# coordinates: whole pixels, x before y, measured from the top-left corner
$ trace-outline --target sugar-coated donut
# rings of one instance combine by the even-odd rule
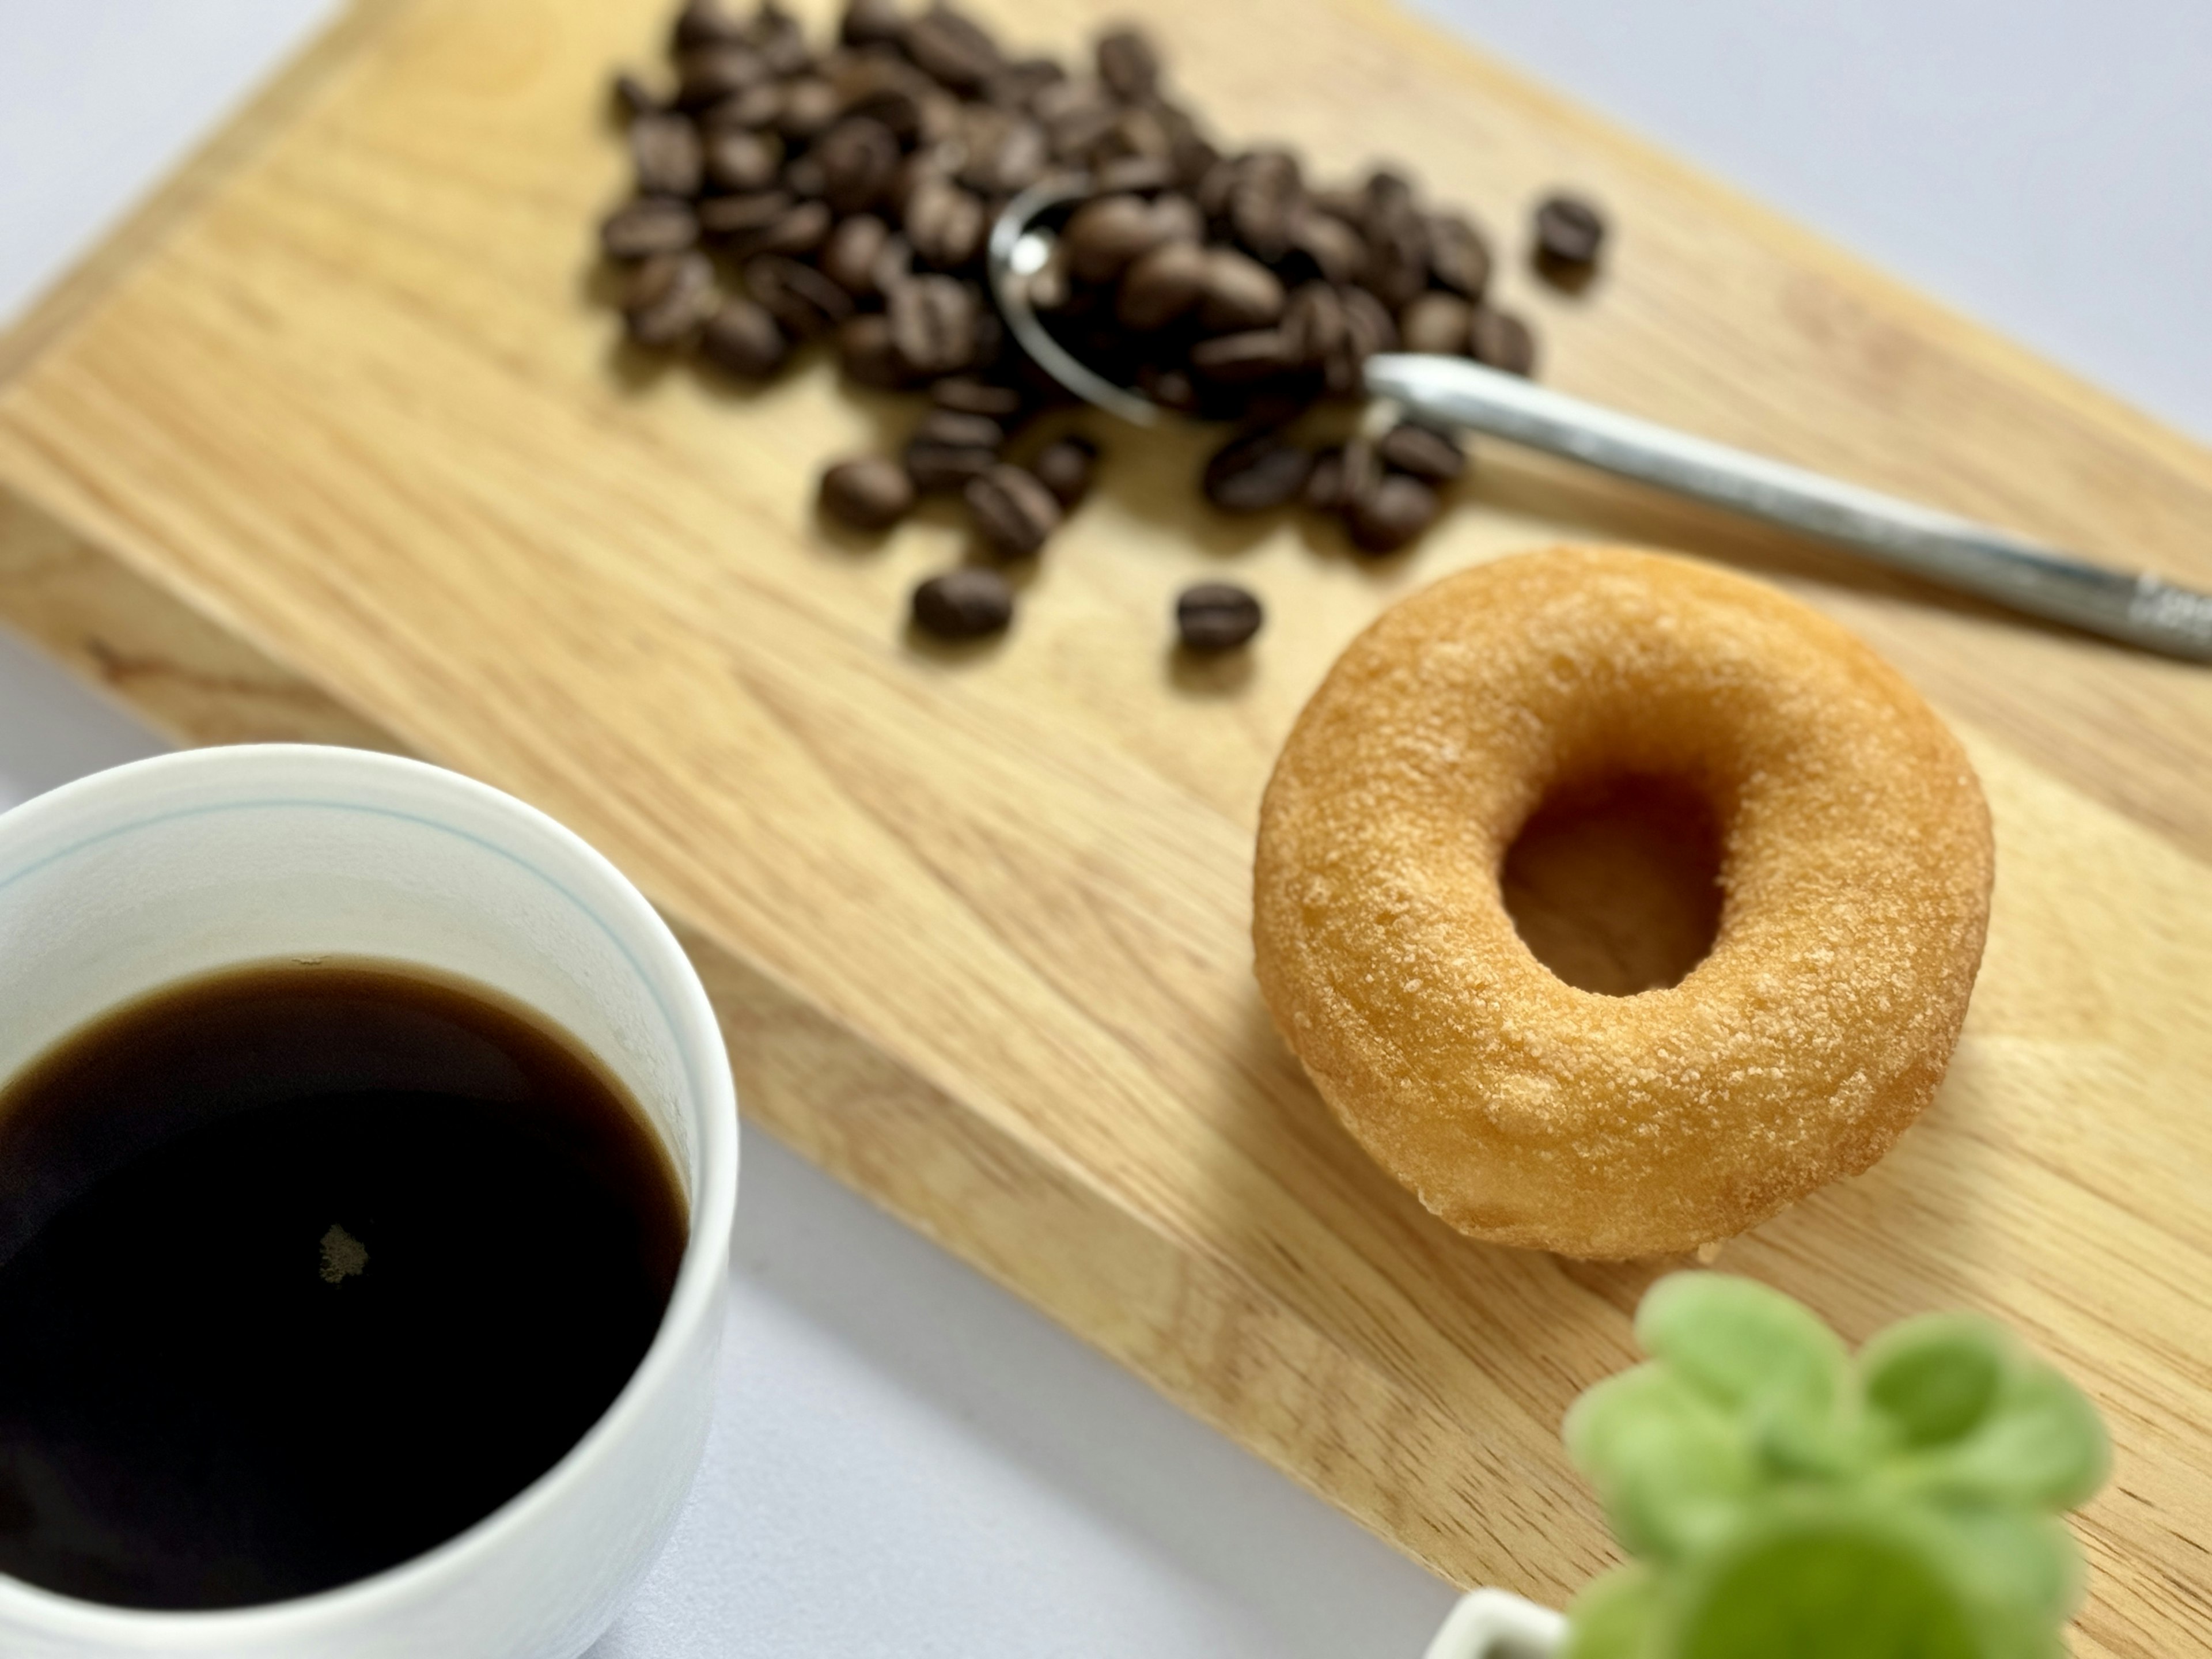
[[[1258,980],[1279,1027],[1341,1121],[1381,1164],[1455,1229],[1485,1240],[1601,1259],[1681,1251],[1741,1233],[1828,1181],[1874,1164],[1930,1100],[1956,1042],[1983,948],[1994,865],[1990,822],[1977,778],[1958,742],[1901,678],[1843,628],[1766,586],[1684,560],[1620,550],[1576,548],[1514,556],[1448,578],[1391,609],[1350,645],[1297,721],[1265,794],[1258,842],[1254,928]],[[1500,865],[1522,824],[1558,793],[1640,775],[1702,791],[1721,830],[1723,903],[1713,948],[1676,986],[1618,998],[1573,988],[1535,959],[1503,904]]]

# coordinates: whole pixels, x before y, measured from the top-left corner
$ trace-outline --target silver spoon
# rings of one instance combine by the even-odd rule
[[[1976,594],[2015,610],[2185,659],[2212,663],[2212,596],[2144,573],[2111,569],[2001,531],[1589,404],[1458,357],[1390,353],[1369,359],[1364,374],[1366,391],[1418,414],[1560,456],[1810,535],[1948,587]],[[1056,236],[1042,216],[1092,193],[1086,178],[1048,179],[1013,198],[992,226],[986,264],[993,294],[1014,337],[1050,376],[1082,399],[1139,427],[1155,423],[1163,411],[1146,396],[1107,380],[1071,355],[1043,328],[1028,296],[1029,279],[1046,264]]]

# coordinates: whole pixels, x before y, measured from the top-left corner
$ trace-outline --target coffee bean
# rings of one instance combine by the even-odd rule
[[[984,85],[984,96],[996,106],[1035,113],[1035,100],[1046,88],[1066,81],[1066,72],[1056,62],[1046,58],[1034,57],[1006,64],[994,72]]]
[[[1306,506],[1316,512],[1331,513],[1340,511],[1346,504],[1344,487],[1346,477],[1345,456],[1342,446],[1331,446],[1316,453],[1302,495]]]
[[[805,143],[823,133],[839,118],[844,102],[827,80],[809,76],[786,82],[775,122],[776,129],[787,138]]]
[[[1000,463],[971,481],[965,487],[963,496],[980,535],[991,550],[1003,558],[1033,556],[1062,520],[1062,509],[1054,493],[1032,473],[1018,466]]]
[[[764,191],[775,182],[781,159],[777,146],[754,132],[738,130],[714,131],[706,139],[703,149],[704,172],[708,181],[720,191],[748,194]]]
[[[1138,384],[1140,391],[1153,402],[1169,410],[1184,412],[1194,411],[1199,401],[1197,390],[1190,377],[1178,370],[1146,364],[1139,371]]]
[[[799,75],[813,67],[814,57],[800,21],[772,0],[763,0],[752,21],[750,38],[774,74],[786,78]]]
[[[913,376],[896,348],[889,319],[880,313],[854,316],[838,329],[837,347],[841,367],[846,375],[858,384],[886,390],[898,389],[909,384]]]
[[[1588,267],[1598,258],[1607,228],[1601,214],[1585,199],[1567,193],[1553,193],[1539,204],[1534,215],[1535,246],[1540,258],[1566,266]]]
[[[1275,431],[1264,429],[1239,435],[1213,454],[1202,474],[1202,488],[1206,498],[1217,507],[1231,513],[1257,513],[1279,507],[1297,497],[1307,482],[1313,463],[1313,454]]]
[[[939,407],[926,415],[915,430],[914,441],[957,447],[976,447],[996,451],[1005,444],[1006,434],[1000,422],[990,416]]]
[[[625,70],[617,73],[612,81],[612,90],[617,108],[623,116],[634,118],[658,114],[665,108],[664,101],[640,76]]]
[[[1065,249],[1070,274],[1084,283],[1111,283],[1133,262],[1163,240],[1150,204],[1135,195],[1103,195],[1084,204],[1069,220],[1058,246]]]
[[[903,235],[893,232],[884,240],[871,268],[871,285],[875,294],[888,297],[913,277],[911,246]]]
[[[918,374],[940,374],[966,367],[975,356],[979,301],[973,289],[947,276],[920,276],[898,287],[890,295],[889,311],[892,337],[902,358]]]
[[[1432,523],[1439,509],[1438,497],[1429,485],[1403,472],[1385,475],[1373,489],[1351,501],[1346,513],[1352,541],[1359,550],[1374,555],[1396,551],[1409,544]]]
[[[1126,101],[1135,102],[1150,98],[1157,88],[1161,68],[1157,51],[1145,34],[1134,27],[1121,27],[1101,35],[1095,46],[1095,62],[1099,78],[1115,95]]]
[[[1141,331],[1160,328],[1188,313],[1200,301],[1205,291],[1209,263],[1204,250],[1189,242],[1172,242],[1154,248],[1133,264],[1121,279],[1115,313],[1122,325]]]
[[[1005,61],[994,40],[977,22],[947,5],[937,4],[907,26],[902,36],[906,51],[921,69],[955,92],[977,92]]]
[[[1197,653],[1210,654],[1232,650],[1247,643],[1261,629],[1265,616],[1259,600],[1247,590],[1235,584],[1217,582],[1195,585],[1185,590],[1176,599],[1176,625],[1182,645]]]
[[[1232,233],[1243,246],[1263,262],[1273,264],[1286,255],[1303,210],[1303,181],[1297,161],[1288,151],[1271,149],[1249,151],[1235,164],[1237,171],[1226,208]]]
[[[1287,298],[1282,327],[1286,355],[1299,366],[1320,365],[1345,349],[1349,337],[1346,308],[1338,291],[1327,283],[1316,282],[1302,285]]]
[[[1291,246],[1323,281],[1333,283],[1349,283],[1363,270],[1369,258],[1365,240],[1352,225],[1337,216],[1309,208],[1299,213],[1291,230]]]
[[[1376,453],[1385,465],[1432,483],[1448,483],[1461,477],[1466,470],[1466,454],[1455,436],[1420,422],[1407,421],[1395,426],[1376,442]]]
[[[818,501],[823,513],[860,529],[879,530],[895,524],[911,509],[916,498],[915,486],[904,470],[894,462],[875,456],[846,460],[827,468],[820,479]]]
[[[609,216],[601,225],[601,244],[607,253],[617,259],[641,259],[658,254],[680,252],[695,246],[702,227],[691,208],[682,203],[651,198],[632,201]]]
[[[724,132],[754,132],[773,126],[781,111],[784,94],[781,83],[768,80],[744,88],[708,106],[697,115],[702,131],[710,136]]]
[[[1421,295],[1401,313],[1400,327],[1404,349],[1411,352],[1465,356],[1470,345],[1474,309],[1468,301],[1451,294],[1432,291]]]
[[[811,337],[840,324],[853,313],[852,296],[819,270],[794,258],[770,254],[751,259],[745,267],[745,284],[750,297],[765,308],[787,333],[802,339]]]
[[[1095,86],[1070,82],[1045,90],[1036,101],[1036,115],[1043,123],[1054,159],[1073,165],[1089,162],[1092,149],[1113,130],[1121,115],[1118,106]]]
[[[672,47],[679,52],[696,46],[720,43],[742,43],[747,37],[746,25],[719,0],[689,0],[678,15],[671,34]]]
[[[1193,369],[1210,380],[1228,385],[1240,385],[1260,380],[1297,366],[1280,331],[1255,330],[1207,338],[1192,347],[1189,356]]]
[[[811,253],[825,242],[835,217],[826,204],[818,201],[800,202],[763,229],[732,241],[732,250],[742,255],[756,253],[796,256]]]
[[[959,183],[987,198],[1012,196],[1036,182],[1043,173],[1051,158],[1043,131],[1033,119],[975,105],[965,139],[966,155],[956,175]]]
[[[780,190],[713,197],[700,204],[696,228],[712,239],[740,240],[760,234],[792,211],[797,204],[790,195]]]
[[[979,199],[955,185],[933,178],[921,185],[910,198],[904,213],[906,232],[917,254],[928,263],[949,270],[969,265],[980,252],[988,228],[988,216]]]
[[[727,298],[704,326],[700,341],[701,356],[726,372],[744,379],[761,379],[774,374],[787,356],[791,343],[772,315],[755,301],[741,297]]]
[[[1430,215],[1427,222],[1430,274],[1436,285],[1468,301],[1479,301],[1483,295],[1492,268],[1491,254],[1485,240],[1469,221],[1456,214]]]
[[[715,42],[683,51],[677,59],[678,82],[677,103],[685,109],[703,108],[769,77],[769,69],[758,54],[744,45],[731,42]]]
[[[929,390],[932,400],[939,408],[960,413],[988,416],[1003,424],[1018,418],[1025,401],[1018,388],[969,376],[952,376],[937,380]]]
[[[1002,630],[1011,622],[1013,606],[1012,589],[1003,574],[988,568],[963,567],[926,580],[913,592],[912,617],[916,627],[939,638],[957,641],[983,637]]]
[[[1092,480],[1098,447],[1088,438],[1072,434],[1054,441],[1037,454],[1030,468],[1066,511],[1073,509],[1087,494]]]
[[[1209,330],[1239,331],[1266,328],[1282,318],[1285,300],[1283,285],[1263,264],[1232,249],[1217,248],[1207,251],[1203,295],[1199,308],[1200,325]]]
[[[816,146],[814,153],[824,173],[824,201],[839,214],[853,214],[874,204],[885,194],[899,167],[901,153],[897,139],[887,126],[868,117],[846,117],[829,130]]]
[[[694,252],[657,256],[635,268],[626,284],[623,303],[629,337],[641,345],[664,348],[686,340],[714,311],[718,303],[713,264],[704,255]]]
[[[907,22],[896,0],[849,0],[840,21],[839,38],[846,46],[858,47],[896,45],[902,40]]]
[[[1197,243],[1205,240],[1206,221],[1196,203],[1187,196],[1170,192],[1154,198],[1152,209],[1158,245],[1177,241]]]
[[[1524,376],[1533,374],[1537,353],[1534,337],[1525,323],[1515,315],[1485,305],[1475,309],[1471,332],[1470,355],[1485,365]]]
[[[1425,224],[1407,200],[1403,205],[1370,213],[1365,229],[1367,258],[1359,279],[1362,285],[1393,310],[1407,305],[1427,287],[1430,275],[1430,254]]]
[[[930,494],[957,492],[1000,462],[994,449],[962,446],[944,446],[909,441],[902,453],[902,463],[919,490]]]
[[[866,297],[875,294],[875,265],[890,234],[883,219],[862,213],[840,221],[831,232],[820,254],[820,265],[824,274],[854,297]]]
[[[688,197],[699,191],[703,161],[698,131],[687,117],[674,112],[643,116],[631,123],[629,137],[638,191],[644,195]]]
[[[1363,287],[1349,286],[1338,290],[1344,307],[1350,350],[1357,362],[1363,364],[1368,356],[1396,349],[1400,343],[1395,319],[1379,299]]]

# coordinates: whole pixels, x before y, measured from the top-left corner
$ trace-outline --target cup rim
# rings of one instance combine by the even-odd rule
[[[306,785],[356,778],[400,779],[505,817],[577,860],[597,884],[590,909],[649,969],[659,969],[676,994],[672,1030],[697,1091],[697,1181],[690,1199],[690,1227],[673,1290],[653,1341],[612,1404],[553,1466],[484,1517],[427,1551],[368,1577],[303,1596],[218,1610],[162,1610],[114,1606],[53,1592],[0,1571],[0,1615],[58,1638],[122,1640],[155,1652],[165,1636],[190,1641],[197,1649],[226,1635],[265,1643],[371,1618],[384,1606],[466,1577],[514,1535],[563,1506],[597,1468],[612,1458],[673,1380],[696,1328],[714,1314],[723,1291],[734,1219],[739,1158],[738,1103],[720,1025],[695,967],[658,911],[610,860],[555,817],[501,790],[441,766],[379,751],[307,744],[259,744],[182,750],[125,763],[68,782],[0,813],[0,845],[109,793],[127,792],[189,775],[238,771],[243,780],[264,767],[307,769]],[[308,799],[295,792],[282,798],[291,804]]]

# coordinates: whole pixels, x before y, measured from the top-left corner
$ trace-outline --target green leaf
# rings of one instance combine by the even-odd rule
[[[1646,1294],[1638,1313],[1636,1332],[1646,1351],[1662,1360],[1717,1402],[1741,1409],[1756,1419],[1791,1419],[1803,1425],[1832,1417],[1850,1373],[1844,1344],[1810,1310],[1778,1291],[1742,1278],[1709,1273],[1684,1273],[1662,1279]]]
[[[1661,1595],[1660,1582],[1649,1568],[1629,1565],[1602,1576],[1584,1587],[1569,1607],[1570,1632],[1559,1659],[1662,1659],[1656,1644]]]
[[[2000,1383],[1996,1400],[1972,1431],[1962,1438],[1904,1461],[1908,1483],[1932,1493],[2027,1505],[2056,1511],[2078,1507],[2096,1492],[2109,1474],[2110,1447],[2103,1423],[2090,1402],[2057,1370],[2023,1352],[2014,1356]]]
[[[1932,1315],[1902,1322],[1877,1335],[1860,1352],[1858,1366],[1867,1401],[1905,1448],[1923,1448],[1959,1441],[1979,1427],[1994,1407],[2014,1350],[2010,1338],[1999,1328],[1969,1315]]]
[[[1978,1508],[1936,1511],[1936,1525],[1942,1547],[1954,1553],[1958,1573],[1985,1601],[2018,1610],[2026,1620],[2043,1628],[2054,1630],[2074,1613],[2081,1597],[2083,1575],[2080,1550],[2063,1520],[2010,1509]]]
[[[1571,1455],[1597,1486],[1617,1537],[1632,1553],[1661,1560],[1673,1559],[1709,1542],[1732,1525],[1738,1508],[1759,1486],[1759,1473],[1742,1434],[1713,1403],[1660,1364],[1646,1364],[1606,1380],[1583,1395],[1570,1409],[1562,1432]]]

